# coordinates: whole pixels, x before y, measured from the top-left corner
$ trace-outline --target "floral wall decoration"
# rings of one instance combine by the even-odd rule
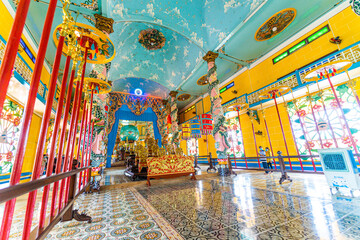
[[[17,143],[19,139],[20,129],[21,120],[23,112],[23,108],[19,105],[12,101],[13,100],[6,99],[4,105],[3,110],[0,116],[0,131],[1,135],[0,136],[0,174],[5,174],[11,172],[13,166],[13,162],[16,150]]]
[[[287,103],[287,107],[296,141],[296,144],[299,151],[300,155],[309,155],[310,153],[317,156],[317,149],[338,148],[349,148],[354,149],[345,126],[345,120],[349,127],[355,142],[358,142],[360,138],[360,108],[353,93],[346,83],[336,87],[336,92],[340,99],[341,106],[338,105],[331,90],[326,90],[291,101]],[[340,108],[342,108],[345,114],[345,119],[341,115]],[[357,144],[358,152],[360,150]],[[314,160],[319,162],[319,159]],[[304,158],[306,160],[312,160]]]
[[[230,144],[231,148],[227,150],[227,154],[233,157],[243,157],[245,156],[244,151],[244,145],[242,141],[242,133],[241,129],[239,125],[238,118],[236,117],[226,121],[226,123],[228,134],[228,141]]]
[[[145,29],[147,30],[142,30],[139,35],[139,43],[145,48],[149,50],[156,50],[160,49],[165,46],[166,39],[163,34],[163,33],[156,29]]]

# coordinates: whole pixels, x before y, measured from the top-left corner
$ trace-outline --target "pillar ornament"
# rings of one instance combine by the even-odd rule
[[[178,110],[176,101],[176,97],[178,93],[177,91],[172,91],[169,93],[170,97],[170,111],[171,123],[171,127],[170,131],[172,134],[171,143],[179,147],[180,141],[179,131],[178,122],[178,118],[177,120],[178,114]]]
[[[105,31],[106,32],[109,34],[114,32],[113,27],[114,20],[112,18],[108,18],[98,14],[94,14],[95,20],[96,20],[95,25],[95,27],[101,31]]]
[[[219,164],[226,166],[227,162],[227,150],[231,147],[227,140],[228,138],[227,128],[225,125],[225,121],[224,111],[221,105],[221,99],[219,89],[219,81],[217,78],[217,74],[216,69],[215,60],[218,56],[218,54],[210,51],[202,58],[208,63],[208,70],[207,77],[209,81],[209,93],[211,104],[211,112],[214,118],[214,125],[213,134],[215,141],[215,146]],[[228,174],[225,172],[218,172],[221,174]]]

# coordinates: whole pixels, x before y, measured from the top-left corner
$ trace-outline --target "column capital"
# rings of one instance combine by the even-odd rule
[[[215,59],[220,55],[217,53],[215,53],[211,51],[208,51],[204,57],[203,56],[203,61],[204,59],[207,63],[211,62],[215,62]]]
[[[96,28],[109,34],[113,32],[114,32],[113,27],[114,20],[112,18],[108,18],[98,14],[94,14],[94,16],[96,20],[95,26]]]

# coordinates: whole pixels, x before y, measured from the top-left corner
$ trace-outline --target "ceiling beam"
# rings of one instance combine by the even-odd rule
[[[237,65],[247,66],[250,64],[242,60],[231,56],[221,52],[217,52],[219,53],[219,58],[221,58],[221,59],[229,61]]]

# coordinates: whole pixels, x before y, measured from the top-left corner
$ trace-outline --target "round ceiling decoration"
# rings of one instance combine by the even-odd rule
[[[145,29],[147,30],[142,30],[139,35],[139,43],[145,48],[149,50],[155,50],[160,49],[165,46],[166,39],[163,34],[163,33],[155,29]]]
[[[290,25],[290,24],[294,19],[296,15],[296,10],[292,8],[288,8],[276,13],[271,17],[259,28],[255,34],[255,40],[260,41],[264,41],[269,39],[275,36],[281,32],[287,27]]]
[[[351,0],[350,3],[351,7],[355,14],[359,15],[360,17],[360,0]]]
[[[181,101],[185,101],[189,99],[191,96],[190,94],[182,94],[178,96],[177,99],[177,100]]]
[[[201,85],[205,85],[209,84],[209,82],[207,78],[207,75],[204,75],[197,80],[197,84],[203,86]]]

